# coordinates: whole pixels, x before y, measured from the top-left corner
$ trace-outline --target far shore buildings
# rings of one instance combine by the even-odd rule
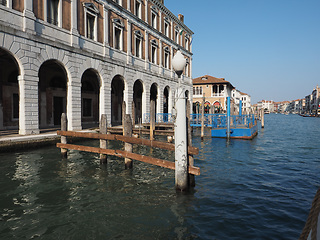
[[[264,100],[260,101],[256,104],[254,106],[255,110],[261,109],[262,108],[271,112],[286,113],[300,114],[307,115],[316,116],[320,117],[320,89],[317,85],[310,94],[305,96],[305,98],[288,101],[276,102]]]
[[[175,16],[165,6],[163,0],[15,0],[0,1],[0,129],[19,129],[19,134],[38,134],[41,128],[59,127],[62,112],[66,113],[68,120],[68,130],[79,130],[90,124],[98,124],[101,114],[107,114],[108,125],[119,125],[122,120],[122,113],[131,114],[135,111],[135,121],[147,121],[151,102],[156,102],[156,114],[170,114],[174,105],[174,93],[178,86],[178,79],[172,67],[172,59],[179,48],[188,62],[182,77],[183,87],[188,98],[192,101],[192,41],[193,33],[184,23],[184,15]],[[122,109],[124,100],[127,108]]]
[[[222,113],[226,112],[226,101],[227,97],[231,97],[231,103],[234,107],[230,110],[233,112],[239,112],[239,107],[240,99],[242,102],[242,112],[245,114],[250,112],[251,106],[251,99],[249,95],[241,92],[234,87],[231,83],[227,81],[223,78],[218,78],[206,75],[193,79],[193,113],[200,113],[200,107],[204,99],[205,113]]]

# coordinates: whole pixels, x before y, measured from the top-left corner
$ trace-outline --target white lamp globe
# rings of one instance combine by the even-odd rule
[[[172,65],[179,78],[182,73],[186,65],[186,60],[182,54],[180,50],[179,49],[173,58],[172,61]]]

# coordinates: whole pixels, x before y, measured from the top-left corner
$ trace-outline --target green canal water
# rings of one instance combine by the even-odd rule
[[[123,160],[119,158],[109,157],[107,166],[100,166],[98,155],[70,150],[68,159],[60,159],[60,150],[54,147],[50,147],[21,152],[0,154],[0,239],[298,239],[308,214],[313,198],[320,185],[320,152],[319,148],[320,118],[305,118],[295,115],[279,115],[271,114],[265,116],[265,129],[260,129],[257,137],[251,141],[236,140],[229,141],[207,137],[201,142],[198,129],[194,131],[193,145],[200,148],[200,154],[195,157],[195,165],[201,168],[201,175],[196,177],[196,187],[188,193],[176,193],[174,186],[174,171],[135,161],[133,170],[125,170]],[[137,146],[134,151],[173,161],[174,157],[172,152]],[[85,144],[98,145],[96,141]],[[114,148],[122,148],[117,143]]]

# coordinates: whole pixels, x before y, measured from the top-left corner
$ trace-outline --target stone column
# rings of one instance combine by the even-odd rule
[[[130,62],[131,55],[132,43],[132,37],[131,22],[129,21],[126,23],[128,24],[127,29],[127,64],[131,63]]]
[[[24,0],[24,4],[23,19],[23,31],[25,31],[29,32],[34,33],[35,29],[35,25],[34,22],[36,18],[33,12],[33,1],[29,0]]]
[[[159,74],[163,75],[163,67],[162,60],[163,62],[162,53],[163,49],[162,48],[162,42],[163,41],[159,40],[159,64],[158,62],[159,66]]]
[[[71,32],[70,41],[70,45],[73,46],[77,47],[79,45],[78,42],[79,33],[77,27],[77,0],[71,0]],[[45,9],[45,15],[46,13],[46,7]],[[46,1],[44,1],[45,3],[46,5]]]
[[[149,47],[148,49],[149,43],[148,45],[149,39],[149,34],[150,33],[146,32],[145,39],[145,69],[148,70],[149,70]]]
[[[80,82],[76,82],[71,79],[68,80],[67,95],[67,109],[68,129],[69,131],[80,130],[81,130],[81,84]]]
[[[18,76],[19,88],[19,134],[23,135],[30,134],[39,134],[38,101],[38,79],[37,75],[25,75],[27,74]],[[35,74],[35,72],[31,72]]]

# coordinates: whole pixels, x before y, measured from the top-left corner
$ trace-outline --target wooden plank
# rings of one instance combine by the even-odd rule
[[[137,154],[135,153],[131,153],[120,150],[107,149],[103,149],[94,147],[83,146],[71,144],[67,144],[57,143],[56,147],[62,148],[89,152],[116,156],[118,157],[129,158],[147,163],[170,169],[175,170],[175,163],[169,161],[163,160],[156,158],[151,157]],[[193,166],[189,166],[188,169],[188,173],[196,175],[200,175],[200,168],[195,167]]]
[[[138,144],[152,147],[156,147],[162,149],[173,151],[175,150],[175,148],[174,144],[170,143],[166,143],[159,141],[152,141],[148,139],[137,138],[133,137],[129,137],[120,135],[110,134],[103,134],[88,132],[65,131],[64,131],[57,131],[57,134],[62,136],[79,137],[97,139],[112,140],[116,140],[133,144]],[[188,154],[196,155],[199,154],[199,149],[195,147],[189,146],[188,149]]]

